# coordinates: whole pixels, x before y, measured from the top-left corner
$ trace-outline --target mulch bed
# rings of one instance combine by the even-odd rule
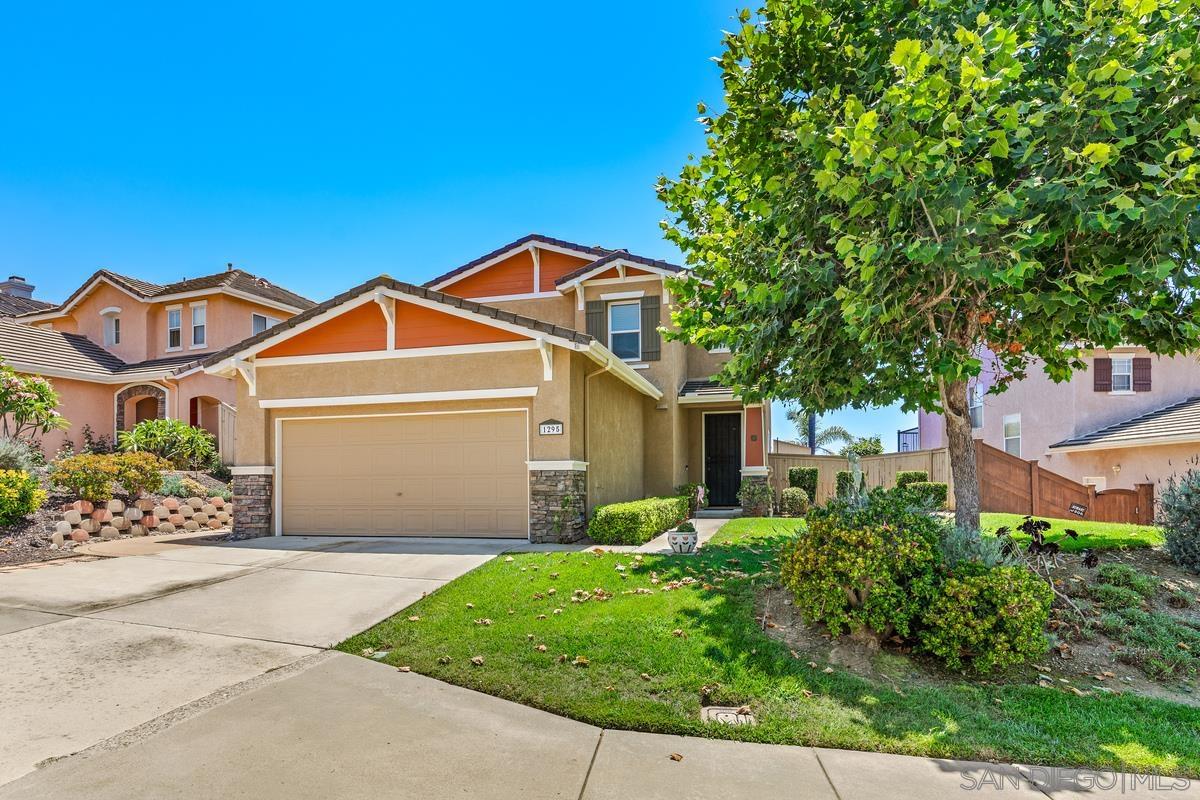
[[[60,520],[62,507],[72,502],[77,498],[51,485],[46,471],[43,469],[36,471],[41,485],[49,494],[42,508],[15,525],[0,527],[0,567],[11,566],[54,559],[74,557],[77,543],[67,540],[60,548],[53,545],[51,538],[56,522]],[[208,488],[223,490],[228,489],[227,485],[204,473],[182,472],[168,472],[163,475],[175,475],[192,478]],[[115,498],[130,504],[136,500],[121,492],[117,492]],[[152,494],[145,496],[160,503],[165,496]],[[128,532],[121,534],[120,538],[132,538]],[[151,529],[149,536],[162,535]]]

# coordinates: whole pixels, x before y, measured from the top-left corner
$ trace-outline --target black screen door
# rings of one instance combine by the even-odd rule
[[[704,422],[705,483],[708,489],[710,506],[736,506],[741,474],[741,414],[737,412],[705,414]]]

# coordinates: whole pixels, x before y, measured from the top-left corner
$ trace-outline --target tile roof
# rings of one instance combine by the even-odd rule
[[[514,250],[530,242],[539,242],[578,251],[599,257],[612,252],[607,249],[594,246],[589,246],[538,234],[531,233],[481,256],[424,283],[423,287],[431,287],[469,270],[509,251]]]
[[[732,390],[710,378],[709,379],[691,380],[684,383],[679,393],[680,397],[688,396],[699,397],[713,396],[717,397],[732,396]]]
[[[25,313],[41,311],[56,307],[55,304],[31,298],[26,298],[0,293],[0,317],[10,317]]]
[[[565,274],[556,280],[556,285],[561,285],[616,261],[625,261],[674,273],[680,273],[684,271],[683,267],[664,261],[636,255],[623,250],[612,251],[595,261],[591,262]]]
[[[353,299],[367,292],[378,288],[389,289],[450,306],[504,322],[526,328],[536,333],[542,333],[586,345],[593,341],[593,337],[574,330],[423,287],[396,280],[386,275],[381,275],[315,306],[237,344],[204,358],[202,366],[210,366],[280,334]]]
[[[101,380],[117,378],[135,380],[158,377],[176,370],[184,364],[198,361],[195,354],[133,363],[126,363],[85,336],[40,328],[20,323],[10,319],[0,319],[0,360],[34,371],[69,372],[78,374],[81,379],[93,378]]]
[[[102,269],[94,273],[61,305],[22,312],[22,316],[38,314],[68,307],[97,279],[102,278],[115,284],[143,299],[150,300],[187,292],[225,288],[294,307],[302,310],[314,306],[315,302],[242,270],[235,269],[161,285]]]
[[[1097,449],[1106,447],[1117,448],[1138,445],[1154,445],[1156,440],[1173,441],[1189,437],[1200,440],[1200,396],[1190,398],[1092,432],[1051,444],[1049,449],[1088,447]]]

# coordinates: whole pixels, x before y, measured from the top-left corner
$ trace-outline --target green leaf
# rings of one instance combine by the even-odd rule
[[[1102,165],[1107,164],[1112,158],[1115,151],[1111,144],[1100,142],[1087,144],[1081,151],[1081,155],[1094,163]]]
[[[913,39],[901,39],[896,44],[890,56],[890,61],[893,66],[910,69],[913,63],[920,55],[922,51],[921,43]]]

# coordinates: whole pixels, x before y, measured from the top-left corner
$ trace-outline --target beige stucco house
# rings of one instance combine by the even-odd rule
[[[985,359],[983,372],[971,387],[970,403],[975,438],[1027,460],[1037,460],[1040,467],[1101,489],[1132,488],[1139,483],[1157,483],[1191,468],[1200,452],[1200,363],[1195,355],[1161,357],[1137,347],[1124,347],[1094,351],[1087,360],[1088,366],[1063,384],[1051,381],[1037,364],[1030,368],[1027,378],[1012,383],[1001,395],[986,394],[996,380],[996,365],[991,358]],[[945,429],[941,415],[921,413],[918,423],[921,448],[944,447]]]
[[[223,454],[231,459],[236,387],[231,379],[207,374],[196,366],[204,357],[247,338],[313,306],[313,302],[247,272],[232,269],[163,286],[101,269],[90,277],[61,304],[29,303],[31,298],[0,298],[0,309],[16,312],[0,321],[0,360],[20,372],[48,377],[60,397],[59,412],[72,424],[68,430],[51,432],[42,438],[43,450],[52,455],[68,441],[80,447],[85,425],[93,435],[110,439],[144,419],[170,417],[203,427],[215,434]]]
[[[600,504],[670,493],[686,482],[707,483],[712,504],[734,506],[742,479],[766,480],[770,414],[765,403],[745,403],[711,379],[727,356],[664,338],[659,329],[670,325],[671,294],[666,279],[680,276],[680,267],[635,255],[531,234],[417,287],[382,275],[202,361],[205,374],[237,382],[238,429],[234,474],[237,533],[244,535],[319,534],[493,536],[567,542],[583,536],[588,513]]]

